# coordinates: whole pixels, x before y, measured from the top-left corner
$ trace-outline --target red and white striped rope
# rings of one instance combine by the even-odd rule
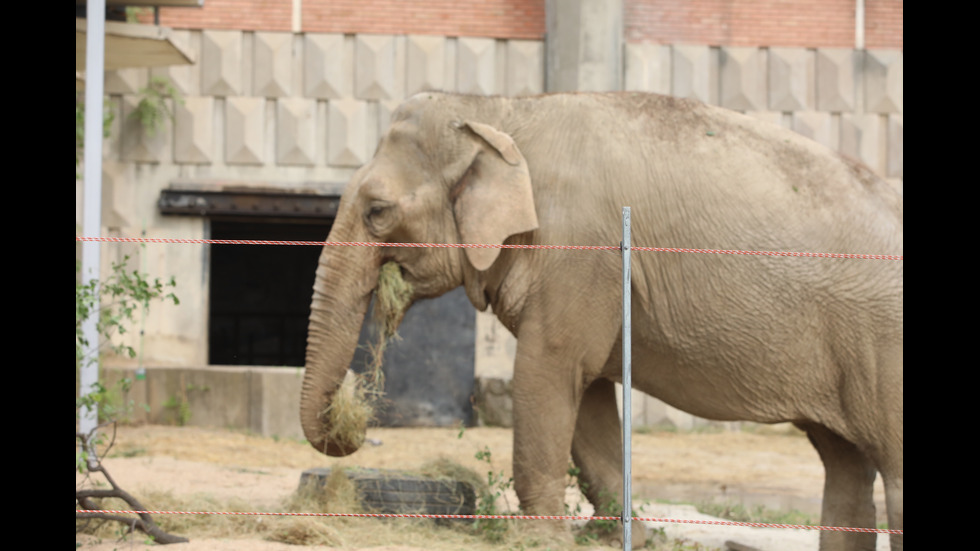
[[[621,250],[620,246],[559,245],[481,244],[425,243],[350,242],[291,241],[257,240],[200,239],[149,238],[105,237],[76,237],[76,241],[89,242],[130,243],[199,244],[318,246],[408,247],[415,248],[485,248],[563,250]],[[904,260],[904,255],[836,253],[709,249],[658,247],[630,247],[630,251],[651,252],[668,252],[714,254],[765,256],[831,258],[886,260]]]
[[[458,519],[541,520],[603,520],[620,521],[622,517],[614,516],[552,516],[530,515],[466,515],[367,513],[329,513],[307,512],[244,512],[202,511],[145,511],[123,510],[76,510],[76,514],[116,514],[199,515],[260,516],[326,517],[368,518]],[[720,525],[765,528],[877,533],[897,534],[904,535],[903,530],[807,525],[760,523],[729,521],[719,520],[715,521],[707,520],[661,518],[652,517],[630,517],[636,521],[676,524]]]

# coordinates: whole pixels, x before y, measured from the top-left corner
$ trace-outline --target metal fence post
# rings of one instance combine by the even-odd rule
[[[623,344],[622,357],[623,364],[622,368],[623,442],[623,509],[622,514],[623,536],[623,551],[628,551],[632,549],[631,534],[632,511],[631,504],[631,350],[631,304],[630,229],[630,207],[622,207],[622,222],[623,240],[621,245],[623,270],[623,315],[622,340]]]

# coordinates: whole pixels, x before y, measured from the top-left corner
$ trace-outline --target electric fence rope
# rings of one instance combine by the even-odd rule
[[[467,515],[392,513],[328,513],[306,512],[234,512],[212,511],[146,511],[124,510],[76,510],[76,514],[139,514],[162,515],[206,515],[251,516],[317,517],[370,518],[393,518],[467,520],[579,520],[583,521],[602,520],[621,521],[623,517],[615,516],[552,516],[530,515]],[[653,517],[629,517],[633,520],[648,522],[674,524],[688,524],[809,530],[891,534],[903,535],[903,530],[850,527],[744,522],[717,520],[678,519]]]
[[[330,246],[400,247],[405,248],[488,248],[511,249],[568,250],[602,250],[621,251],[621,246],[560,245],[510,244],[493,245],[489,244],[412,243],[292,241],[254,240],[150,238],[104,237],[76,237],[76,241],[89,242],[124,243],[193,244],[240,245]],[[904,255],[865,254],[814,252],[708,249],[661,247],[631,247],[630,251],[649,252],[663,252],[792,257],[834,258],[884,260],[904,260]]]

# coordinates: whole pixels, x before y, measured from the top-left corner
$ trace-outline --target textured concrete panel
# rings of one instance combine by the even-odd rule
[[[477,312],[475,326],[475,363],[474,370],[477,378],[509,381],[513,376],[513,365],[516,352],[517,340],[497,318],[490,311]]]
[[[446,73],[447,43],[446,37],[436,36],[414,35],[406,37],[406,95],[410,96],[420,91],[429,90],[447,90]]]
[[[644,91],[662,94],[670,94],[671,60],[671,51],[670,47],[658,44],[646,43],[641,44],[626,44],[624,89],[632,91]]]
[[[304,84],[304,96],[321,99],[337,99],[353,96],[353,68],[354,46],[353,37],[346,37],[341,34],[306,34],[304,42],[304,58],[303,62]]]
[[[201,72],[200,61],[196,63],[191,65],[178,65],[159,67],[155,67],[150,70],[151,77],[165,77],[181,96],[202,96],[200,84]],[[194,55],[195,59],[200,60],[201,35],[200,31],[172,30],[171,35],[173,40],[181,44]]]
[[[255,164],[260,165],[265,162],[264,147],[265,127],[266,123],[265,110],[266,99],[261,97],[236,97],[227,99],[225,106],[225,162],[229,164]]]
[[[140,89],[146,86],[147,79],[145,70],[137,69],[120,69],[105,72],[104,91],[105,95],[115,95],[134,94],[138,93]]]
[[[139,216],[139,211],[133,207],[137,204],[136,196],[139,186],[131,185],[132,171],[132,165],[124,163],[105,161],[102,167],[102,226],[110,228],[120,228],[137,226],[136,222]],[[134,258],[138,258],[138,251],[136,251]]]
[[[863,162],[880,175],[885,175],[884,167],[885,133],[882,127],[882,117],[876,114],[868,114],[860,115],[846,114],[841,116],[840,127],[840,143],[839,150],[844,154]]]
[[[257,96],[272,97],[283,97],[291,95],[292,71],[293,33],[256,32],[254,36],[254,43],[253,94]]]
[[[887,139],[886,177],[891,178],[904,179],[904,128],[903,115],[891,115],[888,118]]]
[[[817,109],[821,111],[839,112],[846,113],[853,112],[855,108],[855,76],[857,65],[857,56],[854,50],[848,49],[819,49],[816,53],[816,62],[815,73]]]
[[[316,156],[316,100],[301,98],[280,98],[277,102],[276,114],[277,118],[276,131],[276,159],[279,164],[294,165],[314,165]]]
[[[510,96],[533,95],[542,93],[544,89],[544,45],[541,41],[511,40],[506,43],[506,76],[505,93]]]
[[[183,102],[176,107],[174,125],[175,136],[174,143],[174,159],[177,163],[198,164],[208,164],[214,161],[214,138],[213,133],[214,97],[185,97]]]
[[[357,35],[355,39],[355,95],[357,99],[371,100],[398,99],[404,97],[404,76],[399,68],[404,67],[404,63],[399,63],[399,59],[404,57],[404,48],[398,48],[403,38],[387,35]]]
[[[796,132],[828,147],[832,149],[836,149],[839,141],[834,122],[833,116],[829,113],[813,111],[800,111],[793,113],[792,129]]]
[[[378,137],[382,136],[388,129],[390,125],[391,117],[394,112],[401,103],[401,100],[379,101],[377,107],[377,119]]]
[[[243,93],[242,61],[243,57],[241,31],[221,31],[207,30],[202,32],[202,51],[201,55],[202,77],[201,87],[203,95],[220,96],[231,96]]]
[[[367,132],[370,121],[368,109],[368,103],[354,100],[338,100],[329,102],[327,120],[328,133],[327,138],[327,163],[332,166],[345,167],[359,167],[369,159],[370,151],[368,144],[369,137]]]
[[[548,92],[582,91],[608,91],[623,89],[623,0],[546,0],[546,87]]]
[[[122,103],[122,114],[120,130],[121,156],[124,161],[157,163],[168,160],[167,146],[172,137],[172,126],[168,121],[161,130],[152,135],[147,135],[138,119],[131,116],[139,102],[139,98],[135,96],[124,96]]]
[[[694,98],[710,104],[717,104],[716,70],[717,66],[716,56],[708,46],[699,46],[677,45],[672,47],[671,68],[671,95],[683,98]]]
[[[814,108],[814,71],[815,63],[813,51],[801,48],[769,48],[769,91],[769,109],[786,112],[791,111],[808,110]]]
[[[904,55],[902,51],[892,50],[867,50],[864,56],[864,69],[865,111],[886,114],[903,112]]]
[[[752,47],[725,47],[720,50],[719,76],[720,80],[720,104],[727,108],[741,111],[758,110],[767,109],[766,68],[766,55],[764,50]]]
[[[456,92],[487,95],[495,93],[496,82],[496,44],[494,39],[482,38],[462,38],[458,38],[457,64],[457,75]]]

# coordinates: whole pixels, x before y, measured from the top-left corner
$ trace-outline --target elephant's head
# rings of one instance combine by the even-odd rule
[[[381,140],[373,159],[357,171],[344,192],[328,242],[424,243],[464,243],[500,245],[510,236],[538,228],[526,160],[511,137],[487,122],[488,117],[459,104],[464,99],[434,94],[423,94],[409,100],[394,113],[390,128]],[[360,329],[382,265],[393,261],[414,290],[411,300],[438,296],[464,283],[464,279],[489,269],[500,255],[500,248],[422,248],[326,245],[323,249],[316,272],[301,402],[301,421],[306,437],[315,448],[329,455],[340,456],[355,452],[363,438],[331,439],[331,421],[324,414],[340,389],[357,346]],[[486,302],[469,291],[470,300]]]

